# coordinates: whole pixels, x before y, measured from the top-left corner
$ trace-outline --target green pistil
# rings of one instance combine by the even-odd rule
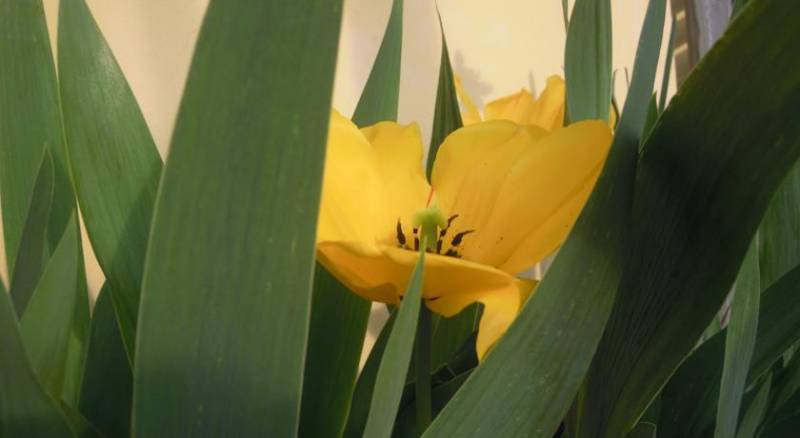
[[[421,240],[429,251],[436,252],[436,247],[439,236],[439,231],[447,226],[447,220],[437,204],[433,204],[418,212],[412,217],[412,225],[419,230]]]

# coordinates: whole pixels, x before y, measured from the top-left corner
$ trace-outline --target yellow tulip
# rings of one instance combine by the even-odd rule
[[[565,113],[566,87],[564,79],[556,75],[551,75],[547,80],[545,88],[537,99],[526,89],[522,89],[518,92],[492,101],[485,105],[482,117],[477,107],[466,92],[458,76],[455,76],[455,83],[457,94],[463,108],[462,115],[462,121],[464,125],[468,125],[480,122],[484,120],[507,120],[524,125],[535,125],[551,131],[563,126]],[[610,110],[610,126],[614,127],[616,123],[616,112],[612,106]]]
[[[586,121],[550,131],[534,126],[521,126],[509,121],[489,121],[466,126],[449,135],[439,149],[429,186],[422,167],[423,148],[419,128],[414,124],[405,126],[386,121],[359,130],[351,121],[334,111],[331,118],[317,236],[317,258],[336,278],[365,299],[397,305],[405,291],[418,256],[420,231],[414,228],[419,213],[435,207],[440,227],[426,259],[422,295],[429,309],[448,318],[455,315],[471,303],[480,302],[485,306],[477,338],[477,351],[482,358],[516,316],[535,283],[514,277],[554,251],[564,240],[591,191],[609,149],[612,134],[604,122]]]

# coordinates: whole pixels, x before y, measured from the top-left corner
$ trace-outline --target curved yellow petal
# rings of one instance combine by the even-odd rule
[[[566,90],[564,79],[556,75],[548,77],[545,88],[536,100],[531,111],[528,119],[524,123],[536,125],[551,131],[563,126],[565,112]]]
[[[609,148],[611,136],[608,126],[598,121],[583,121],[549,133],[533,126],[520,128],[495,122],[486,122],[457,131],[447,138],[439,150],[431,179],[439,197],[452,214],[459,214],[455,229],[476,229],[474,233],[463,239],[461,254],[466,259],[502,268],[507,272],[515,274],[519,265],[530,266],[553,250],[566,236],[592,187]],[[471,130],[484,135],[470,135]]]
[[[396,229],[397,222],[399,219],[407,235],[411,236],[411,219],[414,213],[425,207],[430,189],[422,167],[423,148],[419,127],[415,124],[405,126],[392,122],[381,122],[361,130],[365,137],[372,146],[374,152],[376,167],[382,182],[383,209],[386,214],[380,217],[380,229],[385,231],[377,237],[380,243],[392,245],[397,244]]]
[[[381,214],[382,204],[381,196],[382,184],[373,148],[356,126],[349,120],[334,110],[331,117],[327,147],[317,234],[317,241],[334,240],[345,240],[373,242],[377,229],[374,217]]]
[[[518,280],[516,284],[518,293],[510,295],[498,294],[485,295],[479,300],[484,306],[483,312],[479,325],[476,349],[479,359],[483,359],[489,350],[506,331],[521,310],[528,297],[533,293],[538,282],[531,280]]]
[[[484,109],[484,115],[486,120],[508,120],[520,124],[529,124],[535,107],[535,99],[528,90],[523,89],[516,93],[502,97],[488,103]]]
[[[480,113],[473,101],[466,92],[459,76],[454,74],[454,79],[457,96],[463,108],[461,115],[462,119],[462,123],[464,126],[480,122],[482,121]]]

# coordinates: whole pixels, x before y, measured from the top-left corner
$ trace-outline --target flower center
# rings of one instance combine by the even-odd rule
[[[396,235],[398,246],[405,249],[419,251],[420,239],[423,235],[427,237],[426,241],[428,242],[426,252],[440,254],[442,253],[444,243],[451,225],[458,217],[457,213],[444,220],[444,216],[431,218],[436,220],[426,224],[417,222],[419,212],[412,222],[413,247],[410,245],[402,226],[401,220],[398,219],[396,227]],[[476,231],[474,230],[467,230],[456,233],[450,240],[449,247],[442,255],[460,258],[459,247],[466,236]],[[437,214],[441,215],[440,210]]]

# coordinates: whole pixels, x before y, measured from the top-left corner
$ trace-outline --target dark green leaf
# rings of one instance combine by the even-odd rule
[[[157,198],[143,280],[134,373],[133,430],[136,436],[180,436],[203,435],[230,436],[293,436],[297,434],[310,309],[316,226],[341,13],[341,1],[276,2],[211,0],[199,36]]]
[[[567,32],[565,55],[565,70],[567,105],[569,119],[572,123],[587,119],[596,119],[609,120],[609,109],[612,97],[612,25],[610,0],[576,0]]]
[[[370,312],[370,303],[349,290],[324,269],[321,265],[317,264],[314,277],[311,318],[303,385],[303,393],[299,433],[302,437],[333,436],[342,436],[358,371],[358,367]]]
[[[82,213],[92,245],[109,284],[128,352],[132,358],[145,251],[155,195],[161,170],[161,160],[135,99],[118,65],[83,0],[68,0],[60,3],[58,60],[65,132],[69,148],[69,159]]]
[[[61,140],[62,136],[55,71],[51,54],[48,34],[41,0],[0,0],[0,96],[0,195],[8,272],[13,273],[19,246],[45,144],[50,146],[56,163],[56,204],[72,201],[66,196],[61,196],[61,192],[70,191],[70,186],[64,174],[59,157],[62,152]],[[61,222],[50,230],[51,243],[56,242],[61,236],[69,211],[54,205],[53,210]]]
[[[67,351],[64,368],[64,383],[62,387],[61,400],[74,409],[78,408],[81,388],[83,381],[86,355],[88,347],[90,326],[90,306],[88,288],[84,271],[84,262],[80,245],[79,248],[79,267],[78,288],[73,307],[72,323],[67,341]],[[80,232],[79,227],[76,232]]]
[[[770,374],[761,385],[757,392],[755,397],[748,406],[742,419],[736,434],[736,438],[754,438],[763,418],[767,408],[772,379]]]
[[[55,398],[60,398],[65,375],[65,366],[70,332],[73,323],[74,307],[78,297],[79,249],[78,228],[74,218],[68,226],[61,242],[51,257],[29,302],[26,311],[20,320],[20,333],[32,366],[44,388]]]
[[[449,53],[442,23],[439,15],[439,21],[441,33],[441,50],[440,65],[431,140],[427,158],[426,175],[430,179],[433,166],[440,145],[450,133],[463,126]]]
[[[659,114],[656,98],[656,94],[654,93],[651,98],[648,106],[646,116],[641,135],[641,144],[643,145],[648,135],[651,131],[655,124],[658,118]]]
[[[384,36],[373,66],[352,118],[353,122],[360,127],[371,125],[381,121],[397,119],[401,62],[403,23],[403,0],[393,0],[389,18]]]
[[[397,311],[392,311],[374,344],[363,367],[359,376],[352,396],[350,410],[343,436],[347,438],[358,438],[362,437],[368,416],[378,369],[397,315]]]
[[[800,208],[800,165],[796,164],[787,176],[775,194],[760,227],[760,256],[762,285],[766,288],[800,263]]]
[[[450,361],[454,354],[462,348],[466,342],[471,342],[474,350],[475,340],[472,336],[477,327],[477,323],[480,319],[481,305],[476,303],[467,307],[458,314],[450,318],[439,317],[433,334],[431,363],[432,369],[436,369]]]
[[[394,430],[392,434],[393,437],[418,437],[421,435],[418,429],[416,417],[416,402],[413,397],[413,391],[414,383],[406,385],[406,392],[411,395],[411,400],[403,404],[396,418]],[[470,375],[472,371],[466,371],[443,383],[439,383],[432,390],[431,398],[434,417],[448,403]]]
[[[506,436],[519,435],[551,438],[564,417],[582,381],[603,330],[621,274],[635,162],[648,99],[652,92],[658,53],[646,49],[652,45],[651,38],[660,38],[660,33],[643,31],[632,85],[606,165],[586,206],[547,274],[510,328],[434,422],[425,436]],[[648,23],[660,11],[663,18],[664,2],[651,2]],[[578,27],[573,18],[569,31]]]
[[[65,417],[68,421],[75,437],[78,438],[102,438],[103,436],[92,424],[77,411],[65,403],[61,402],[60,407]]]
[[[70,429],[57,404],[43,389],[37,380],[35,373],[28,360],[21,338],[15,313],[9,295],[3,292],[0,296],[0,437],[37,437],[48,438],[73,437]]]
[[[53,199],[54,182],[53,163],[49,150],[45,150],[42,158],[32,196],[25,224],[23,228],[17,257],[10,283],[10,291],[17,315],[23,315],[26,307],[41,276],[45,261],[45,250],[47,243],[47,226],[50,216],[50,211]]]
[[[761,289],[758,254],[758,238],[755,236],[748,250],[737,277],[731,307],[730,319],[727,328],[723,370],[721,378],[719,399],[716,418],[715,437],[731,437],[736,434],[742,400],[745,392],[750,363],[756,340]]]
[[[800,58],[793,56],[795,42],[800,36],[800,3],[789,5],[779,0],[765,0],[752,4],[729,28],[726,34],[694,70],[650,134],[639,161],[633,210],[632,245],[620,289],[591,373],[585,411],[595,419],[585,430],[590,436],[624,436],[690,350],[726,297],[751,238],[775,190],[800,153],[800,127],[795,121],[800,102],[796,79],[800,73]],[[749,123],[736,123],[728,111],[746,111]],[[741,87],[742,82],[768,84],[761,87]],[[727,74],[734,65],[738,74]]]
[[[106,284],[99,293],[93,314],[86,364],[85,378],[80,396],[79,411],[99,430],[108,437],[121,437],[129,435],[132,392],[132,374],[113,307],[111,295]]]
[[[651,423],[647,422],[639,422],[633,430],[628,434],[627,438],[655,438],[656,436],[657,428],[656,424]]]
[[[421,306],[422,282],[425,256],[424,243],[401,305],[399,309],[378,368],[368,417],[364,430],[364,437],[390,437],[398,410],[412,353],[417,325],[417,321]]]

